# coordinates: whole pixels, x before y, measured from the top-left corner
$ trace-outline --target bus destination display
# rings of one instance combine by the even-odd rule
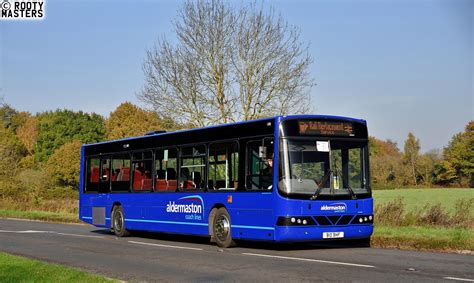
[[[318,121],[298,121],[299,129],[299,134],[304,135],[317,135],[338,136],[355,136],[354,129],[352,123],[342,122]]]

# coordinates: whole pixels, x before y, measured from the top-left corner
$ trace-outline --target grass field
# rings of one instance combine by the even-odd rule
[[[395,248],[417,250],[442,251],[463,251],[465,250],[474,251],[474,231],[469,229],[450,228],[440,227],[420,227],[412,226],[398,227],[376,225],[374,228],[374,233],[372,237],[372,247]]]
[[[0,217],[28,219],[54,222],[77,223],[79,222],[77,214],[65,213],[54,212],[44,211],[33,211],[11,210],[4,210],[0,209]]]
[[[119,282],[114,280],[97,275],[90,274],[80,270],[59,265],[46,263],[39,261],[4,253],[0,253],[0,282]]]
[[[382,204],[395,200],[399,197],[403,197],[407,212],[422,209],[424,205],[428,204],[432,205],[440,202],[445,210],[453,214],[457,199],[474,198],[474,189],[460,189],[442,188],[440,189],[407,189],[385,190],[376,190],[373,192],[374,202],[375,205]],[[470,215],[474,217],[474,209],[471,208]]]

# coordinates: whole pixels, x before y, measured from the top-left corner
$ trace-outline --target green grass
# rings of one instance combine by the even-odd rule
[[[474,251],[474,230],[454,228],[421,227],[407,226],[402,227],[382,226],[375,226],[372,241],[374,247],[383,247],[421,250],[444,251],[454,251],[467,250]]]
[[[431,188],[433,189],[406,189],[384,190],[377,190],[373,191],[374,203],[375,205],[382,204],[392,201],[399,197],[403,197],[406,205],[406,212],[414,211],[423,208],[423,205],[441,203],[444,209],[450,213],[454,212],[456,201],[460,199],[474,198],[474,189],[459,189],[443,188],[437,189]],[[474,218],[474,209],[469,212]]]
[[[12,255],[4,253],[0,253],[0,282],[115,282],[117,281],[97,275],[92,274],[76,269],[54,264],[45,263],[40,261]]]
[[[15,218],[30,219],[47,221],[56,222],[64,222],[68,223],[75,222],[79,222],[77,214],[63,213],[56,212],[38,211],[32,211],[10,210],[0,210],[0,217],[8,217]]]

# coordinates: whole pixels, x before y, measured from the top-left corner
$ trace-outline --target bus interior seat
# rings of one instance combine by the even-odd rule
[[[168,184],[168,182],[164,179],[157,179],[156,182],[156,189],[159,191],[163,191],[167,190]]]
[[[132,190],[141,190],[142,186],[142,174],[139,170],[135,170],[134,173],[133,184],[132,188],[134,189]]]
[[[93,183],[98,183],[99,181],[99,168],[97,167],[92,167],[92,169],[90,177],[90,182]]]
[[[122,170],[122,181],[129,181],[130,179],[130,168],[128,167],[124,167]]]
[[[141,189],[144,190],[151,190],[152,188],[152,180],[151,178],[147,178],[142,180],[142,184]]]

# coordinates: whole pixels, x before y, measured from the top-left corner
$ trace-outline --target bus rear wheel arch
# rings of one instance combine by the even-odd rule
[[[125,222],[125,216],[123,210],[123,209],[120,205],[116,205],[113,209],[112,214],[112,229],[116,236],[121,237],[125,237],[130,235],[129,231],[126,229]]]
[[[231,247],[235,245],[235,243],[232,238],[231,231],[231,219],[229,214],[226,208],[222,207],[215,209],[214,216],[212,222],[212,232],[211,239],[213,239],[219,247],[223,248],[227,248]]]

